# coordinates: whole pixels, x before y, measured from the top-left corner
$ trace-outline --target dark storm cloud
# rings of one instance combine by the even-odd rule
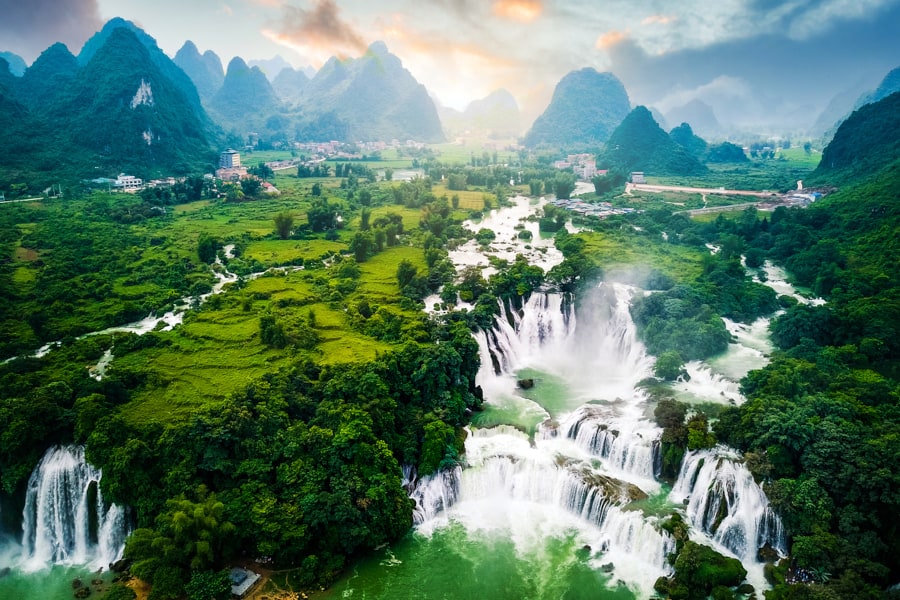
[[[55,42],[64,42],[73,54],[77,54],[84,42],[103,26],[96,0],[0,0],[0,50],[9,50],[21,55],[27,62],[31,62],[44,50]]]
[[[340,11],[334,0],[317,0],[313,8],[306,9],[291,5],[285,6],[282,19],[277,28],[277,33],[280,38],[295,44],[330,50],[339,55],[359,53],[365,50],[367,45],[363,37],[348,23],[341,18]]]

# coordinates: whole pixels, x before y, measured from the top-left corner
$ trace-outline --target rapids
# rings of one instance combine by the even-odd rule
[[[405,570],[452,540],[473,552],[473,561],[482,560],[482,544],[514,550],[513,572],[537,570],[536,559],[554,566],[564,559],[554,553],[563,547],[575,555],[568,558],[596,575],[588,581],[561,568],[552,590],[533,592],[529,597],[651,597],[657,576],[672,574],[665,555],[674,550],[674,540],[659,527],[659,515],[679,509],[691,525],[692,537],[744,562],[758,591],[765,585],[756,550],[765,543],[784,555],[785,543],[781,525],[762,492],[734,452],[724,448],[687,454],[673,490],[659,483],[661,431],[652,419],[652,403],[638,383],[651,375],[654,360],[639,341],[629,310],[630,298],[641,291],[622,284],[602,283],[576,308],[570,298],[550,293],[533,293],[519,311],[502,303],[492,328],[475,333],[482,364],[476,380],[485,394],[485,411],[475,414],[466,440],[464,466],[420,479],[406,470],[407,485],[416,504],[414,531],[397,547],[403,551],[376,565],[370,562],[334,588],[344,597],[384,590],[403,589],[423,598],[445,597],[416,583]],[[680,383],[677,392],[695,402],[742,402],[736,381],[750,369],[764,366],[770,348],[766,339],[767,320],[751,325],[729,324],[735,340],[722,362],[688,364],[691,380]],[[518,198],[507,220],[494,219],[511,233],[526,201]],[[484,259],[468,255],[476,249],[464,247],[453,257],[458,265],[487,264]],[[504,257],[514,257],[513,238],[497,235]],[[487,226],[487,220],[469,228]]]

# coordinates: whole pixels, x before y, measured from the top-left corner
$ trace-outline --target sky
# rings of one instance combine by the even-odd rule
[[[587,67],[614,73],[623,81],[633,104],[646,104],[665,112],[698,97],[714,106],[719,120],[769,121],[773,126],[789,127],[793,121],[811,120],[836,93],[873,88],[888,71],[900,65],[900,0],[282,0],[0,0],[0,50],[14,51],[30,63],[50,44],[62,40],[74,54],[105,21],[117,16],[133,21],[150,34],[170,57],[190,38],[201,52],[212,49],[226,65],[236,55],[248,60],[282,56],[297,67],[320,67],[330,56],[357,57],[374,41],[383,40],[404,65],[444,105],[459,109],[501,87],[511,91],[526,114],[533,117],[544,109],[558,80],[571,70]]]

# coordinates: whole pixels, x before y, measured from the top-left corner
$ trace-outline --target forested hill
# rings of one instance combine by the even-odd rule
[[[280,103],[271,84],[259,67],[250,67],[239,57],[235,57],[229,64],[222,86],[209,101],[208,105],[219,123],[227,127],[238,127],[238,131],[247,130],[261,124],[268,116],[280,109]]]
[[[672,139],[656,122],[647,108],[638,105],[622,122],[609,137],[605,152],[601,155],[600,164],[606,168],[616,169],[622,172],[643,171],[661,175],[694,175],[704,173],[707,169],[681,145]]]
[[[193,42],[188,39],[172,60],[177,65],[190,77],[202,99],[207,101],[217,92],[224,82],[224,72],[220,58],[214,52],[207,50],[202,56]]]
[[[0,96],[12,123],[0,131],[0,144],[13,151],[0,168],[0,188],[27,178],[47,185],[127,172],[140,177],[186,174],[206,168],[214,158],[211,146],[211,123],[199,103],[193,85],[188,81],[192,94],[185,94],[184,87],[168,75],[173,69],[184,75],[154,44],[152,52],[130,27],[112,27],[102,38],[102,44],[90,53],[90,59],[82,67],[61,43],[52,46],[19,78],[0,78]],[[161,61],[168,61],[168,68],[159,67]],[[21,137],[23,126],[27,126],[27,136]]]
[[[821,161],[813,175],[816,182],[836,184],[853,181],[870,176],[900,157],[900,91],[874,103],[866,105],[856,111],[840,126],[832,140],[824,150]]]
[[[196,116],[207,128],[212,125],[201,105],[199,95],[195,86],[188,75],[159,48],[154,38],[130,21],[116,17],[107,22],[102,29],[88,40],[77,57],[80,65],[86,65],[105,44],[114,31],[124,29],[131,31],[139,42],[146,48],[150,59],[155,65],[182,93]]]
[[[334,129],[343,133],[341,137],[324,139],[369,140],[411,139],[423,142],[442,142],[444,137],[436,108],[427,91],[402,64],[398,57],[390,53],[384,43],[375,41],[361,58],[346,60],[330,59],[305,87],[300,103],[306,117],[302,126],[312,139],[322,139],[321,135],[315,135],[322,125],[319,121],[332,121]]]
[[[598,146],[607,139],[631,108],[627,93],[620,80],[610,73],[600,73],[590,67],[568,73],[557,85],[550,104],[542,115],[538,117],[524,139],[525,146],[534,146],[542,144],[571,146],[576,145]]]

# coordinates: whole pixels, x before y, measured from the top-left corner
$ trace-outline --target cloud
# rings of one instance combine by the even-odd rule
[[[839,21],[860,20],[870,20],[877,16],[884,9],[897,4],[897,0],[826,0],[816,5],[808,8],[790,22],[788,30],[789,36],[794,39],[803,40],[828,31],[834,28]]]
[[[678,16],[654,14],[656,15],[651,15],[643,19],[641,22],[642,25],[666,25],[674,22],[678,20]]]
[[[619,44],[628,39],[629,35],[629,31],[610,30],[598,37],[595,43],[595,47],[598,49],[609,49]]]
[[[467,102],[505,85],[516,82],[524,66],[520,60],[504,56],[478,38],[467,40],[445,35],[439,31],[421,30],[408,24],[403,15],[395,14],[386,22],[382,22],[378,35],[387,42],[390,50],[402,58],[404,66],[444,103],[455,108],[463,108]]]
[[[29,63],[54,42],[64,42],[73,54],[78,52],[86,40],[101,28],[103,23],[99,11],[97,0],[28,0],[3,2],[0,12],[0,37],[3,41],[4,49],[18,53]]]
[[[508,19],[523,22],[532,22],[541,15],[543,8],[541,0],[497,0],[493,6],[493,13],[498,16]]]
[[[323,61],[333,55],[341,56],[358,55],[366,50],[367,45],[363,37],[353,26],[342,20],[336,0],[317,0],[315,5],[311,10],[289,5],[284,6],[281,18],[275,26],[263,30],[263,35],[277,42]]]

